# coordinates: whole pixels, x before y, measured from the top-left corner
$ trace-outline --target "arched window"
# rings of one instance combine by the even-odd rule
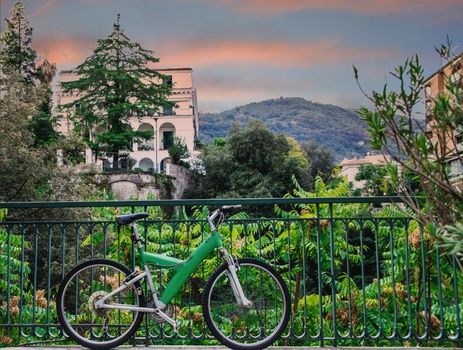
[[[143,123],[139,126],[138,131],[141,131],[150,132],[152,136],[151,139],[143,140],[139,142],[138,146],[138,150],[143,151],[150,151],[154,150],[154,129],[152,125],[147,123]]]
[[[139,161],[139,165],[138,167],[145,171],[149,171],[154,169],[154,165],[153,161],[149,158],[143,158]]]
[[[170,148],[173,145],[175,137],[175,127],[173,124],[169,123],[165,123],[161,125],[160,130],[160,135],[162,142],[162,149],[166,150]]]
[[[171,163],[171,159],[168,157],[166,158],[165,158],[161,161],[160,166],[160,171],[162,172],[166,172],[166,165]]]

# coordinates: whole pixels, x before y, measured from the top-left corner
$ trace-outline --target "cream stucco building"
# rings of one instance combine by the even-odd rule
[[[340,175],[346,177],[348,181],[352,183],[354,189],[359,189],[364,187],[366,180],[362,180],[358,181],[355,179],[358,172],[359,172],[360,166],[365,165],[385,166],[393,161],[390,156],[386,156],[379,154],[369,154],[363,158],[347,159],[343,159],[341,163],[341,168]]]
[[[181,138],[188,148],[192,157],[196,156],[195,141],[198,137],[199,123],[198,107],[196,89],[193,85],[192,68],[168,68],[156,70],[167,77],[162,83],[172,85],[172,93],[168,100],[175,102],[175,107],[164,108],[160,114],[141,118],[135,117],[130,118],[130,124],[133,130],[153,131],[153,139],[140,143],[134,143],[133,151],[128,153],[133,162],[133,168],[140,168],[144,170],[152,170],[164,171],[169,161],[168,149],[175,137]],[[95,163],[104,168],[109,166],[110,159],[95,158],[89,148],[85,155],[87,164]],[[59,122],[58,131],[66,135],[72,128],[72,124],[66,115],[63,115]],[[70,94],[66,94],[58,87],[57,96],[58,104],[65,104],[79,98]],[[75,70],[61,71],[59,75],[60,82],[72,81],[78,79]],[[90,138],[99,130],[94,130]]]

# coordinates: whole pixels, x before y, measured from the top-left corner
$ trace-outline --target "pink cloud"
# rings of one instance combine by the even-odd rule
[[[39,55],[58,65],[77,65],[83,62],[86,57],[88,57],[96,46],[96,41],[95,39],[79,37],[61,37],[38,38],[34,40],[32,45]]]
[[[300,67],[307,67],[320,64],[330,64],[348,60],[353,61],[379,59],[396,54],[396,50],[352,47],[344,45],[337,39],[324,39],[317,42],[306,43],[302,42],[272,41],[248,41],[244,40],[212,41],[205,40],[187,43],[182,45],[178,43],[161,46],[157,52],[160,56],[162,65],[185,65],[194,67],[203,66],[213,66],[226,64],[235,66],[246,65],[254,65],[269,66],[277,68]]]
[[[255,65],[278,68],[307,67],[323,64],[332,64],[348,61],[362,61],[377,60],[397,54],[397,49],[354,47],[345,45],[337,38],[306,43],[304,42],[233,40],[196,40],[185,43],[178,42],[162,44],[157,48],[155,55],[161,57],[161,63],[156,66],[169,67],[178,66],[201,67],[228,65],[237,67]],[[33,40],[33,46],[40,56],[60,65],[77,65],[90,55],[96,46],[96,39],[84,37],[74,37],[56,36],[58,37],[40,38]]]
[[[218,0],[218,2],[231,7],[238,12],[249,13],[275,14],[283,12],[292,12],[304,10],[317,10],[338,11],[356,13],[367,15],[376,14],[394,14],[406,12],[421,11],[450,10],[459,7],[461,8],[462,0],[386,0],[290,0]]]

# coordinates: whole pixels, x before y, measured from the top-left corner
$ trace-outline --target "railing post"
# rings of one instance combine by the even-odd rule
[[[320,237],[321,233],[320,214],[320,206],[317,202],[316,207],[316,212],[317,236],[317,272],[318,276],[317,280],[318,284],[319,304],[319,327],[320,347],[324,347],[324,337],[323,316],[323,305],[322,296],[321,263],[321,256],[320,251],[321,241]]]
[[[336,292],[336,276],[335,263],[334,265],[335,259],[335,252],[334,231],[333,208],[333,203],[329,203],[329,211],[330,233],[330,267],[332,295],[332,302],[333,324],[333,335],[334,337],[333,344],[336,348],[337,344],[337,339],[338,335],[337,322]]]

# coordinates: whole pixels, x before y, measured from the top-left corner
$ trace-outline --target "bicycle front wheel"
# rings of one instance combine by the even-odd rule
[[[223,344],[235,350],[250,349],[256,350],[262,349],[272,344],[283,332],[288,322],[290,313],[290,299],[288,290],[281,276],[270,266],[258,260],[246,258],[237,260],[240,268],[236,273],[246,298],[251,301],[252,305],[246,307],[238,304],[230,282],[230,278],[227,264],[221,265],[214,273],[206,284],[203,301],[204,318],[213,335]]]
[[[97,350],[112,348],[120,345],[132,336],[139,326],[143,317],[143,313],[135,310],[126,310],[95,307],[95,302],[120,287],[124,285],[124,279],[131,275],[132,271],[124,265],[114,261],[105,259],[95,259],[80,264],[67,274],[60,286],[57,301],[57,312],[60,323],[71,339],[86,347]],[[140,282],[136,283],[122,290],[105,301],[105,304],[131,305],[141,307],[145,306],[144,298],[140,293]]]

